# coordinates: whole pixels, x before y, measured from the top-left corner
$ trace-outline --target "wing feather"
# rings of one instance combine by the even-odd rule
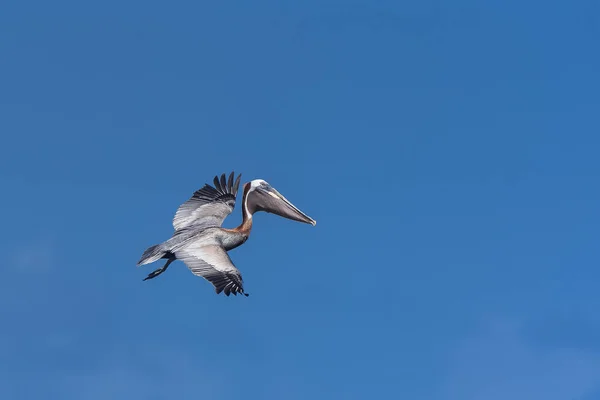
[[[217,294],[223,292],[227,297],[231,294],[237,295],[239,293],[248,296],[244,291],[243,286],[243,280],[240,272],[234,265],[226,251],[222,247],[215,245],[205,245],[189,247],[184,250],[176,251],[175,256],[186,264],[192,273],[205,279],[213,285]]]
[[[232,188],[232,193],[233,191],[234,196],[237,196],[238,191],[240,184],[241,174],[239,174]]]
[[[173,227],[177,231],[190,226],[200,224],[204,227],[215,226],[221,226],[225,218],[232,212],[234,208],[241,175],[238,175],[235,185],[231,186],[226,184],[225,174],[222,174],[220,180],[218,176],[213,177],[214,187],[206,184],[192,195],[190,199],[181,205],[178,209],[173,220]],[[230,181],[233,181],[233,171],[230,176]]]
[[[219,188],[223,191],[225,191],[227,187],[226,184],[226,179],[225,174],[222,174],[220,184],[221,182],[221,188]]]
[[[229,193],[233,193],[235,196],[235,194],[233,191],[233,183],[234,173],[232,172],[229,177],[227,185],[227,190]]]

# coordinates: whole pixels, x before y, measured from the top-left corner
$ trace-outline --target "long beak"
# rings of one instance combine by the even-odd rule
[[[266,193],[278,201],[270,202],[270,207],[267,211],[289,219],[309,224],[316,226],[316,221],[301,211],[282,195],[278,191],[271,187]]]

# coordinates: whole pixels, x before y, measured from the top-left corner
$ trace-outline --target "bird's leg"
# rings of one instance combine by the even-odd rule
[[[168,267],[175,259],[174,258],[170,258],[165,264],[164,266],[156,270],[151,273],[145,278],[144,277],[143,281],[154,278],[164,272]]]

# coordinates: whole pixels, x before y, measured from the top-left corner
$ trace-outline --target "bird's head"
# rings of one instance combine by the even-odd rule
[[[246,198],[245,204],[249,213],[252,214],[259,211],[262,211],[275,214],[285,218],[313,225],[316,226],[316,221],[311,218],[296,207],[280,193],[268,183],[261,179],[257,179],[250,182],[245,185]]]

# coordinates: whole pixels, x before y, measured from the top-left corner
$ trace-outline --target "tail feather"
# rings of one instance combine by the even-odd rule
[[[156,261],[164,257],[168,253],[165,249],[163,244],[160,244],[149,247],[147,250],[145,250],[140,260],[138,261],[137,266],[148,264]]]

